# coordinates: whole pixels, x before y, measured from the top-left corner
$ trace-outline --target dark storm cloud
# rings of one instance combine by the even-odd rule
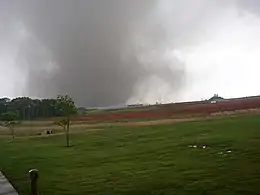
[[[160,67],[155,68],[144,66],[144,62],[140,62],[139,56],[143,53],[137,53],[139,50],[145,53],[150,50],[158,50],[159,47],[164,45],[153,40],[157,38],[161,41],[168,41],[163,37],[165,30],[163,26],[157,26],[151,31],[146,34],[147,44],[153,44],[151,48],[144,47],[133,39],[135,34],[146,23],[149,16],[155,8],[156,4],[155,0],[80,0],[25,0],[9,3],[9,8],[15,8],[16,14],[12,14],[12,22],[22,22],[27,33],[27,39],[20,44],[20,49],[18,57],[18,65],[23,67],[24,73],[27,77],[27,82],[26,87],[29,95],[43,97],[66,93],[71,94],[80,105],[93,106],[102,106],[119,104],[124,103],[133,95],[134,89],[140,80],[150,76],[152,74],[156,74],[172,86],[179,84],[179,77],[180,72],[175,72],[169,69],[168,65],[163,64],[163,56],[156,60]]]
[[[173,14],[165,15],[163,10],[158,15],[158,0],[19,0],[1,0],[0,5],[0,49],[11,48],[14,37],[18,37],[19,41],[16,60],[17,68],[23,70],[22,75],[27,77],[26,90],[28,95],[42,97],[51,97],[61,94],[67,93],[73,96],[79,105],[90,106],[105,106],[125,103],[130,97],[134,96],[139,84],[153,76],[160,78],[177,94],[185,77],[185,65],[175,57],[167,58],[168,51],[186,44],[187,42],[196,44],[201,36],[201,31],[196,31],[198,25],[207,24],[208,19],[212,12],[220,10],[227,5],[226,1],[197,1],[198,8],[189,9],[191,1],[168,1],[168,5],[172,7]],[[228,6],[239,6],[240,8],[258,13],[260,4],[258,0],[241,1],[230,1]],[[190,15],[189,19],[185,19],[186,15]],[[184,14],[183,10],[190,10]],[[194,10],[195,15],[191,15]],[[157,84],[156,88],[161,88]]]

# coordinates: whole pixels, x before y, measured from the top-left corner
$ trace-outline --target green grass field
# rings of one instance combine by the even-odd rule
[[[40,170],[40,189],[42,195],[86,195],[90,194],[97,195],[105,194],[110,195],[118,194],[133,195],[165,195],[169,194],[186,195],[224,195],[245,194],[255,195],[260,194],[260,116],[241,116],[213,120],[138,127],[111,127],[100,131],[71,135],[72,145],[69,149],[65,147],[64,135],[36,138],[18,138],[13,141],[8,137],[0,138],[0,168],[21,194],[25,195],[29,194],[29,169],[36,168]]]

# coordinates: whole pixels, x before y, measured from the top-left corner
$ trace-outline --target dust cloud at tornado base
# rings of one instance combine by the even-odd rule
[[[9,12],[3,13],[8,20],[4,22],[11,26],[11,34],[8,40],[13,40],[14,49],[8,41],[3,45],[8,45],[15,54],[15,66],[24,77],[25,89],[25,94],[35,97],[54,97],[58,94],[69,94],[74,98],[78,105],[87,106],[107,106],[123,104],[127,102],[139,103],[153,103],[157,101],[165,102],[178,100],[183,88],[187,85],[187,67],[179,52],[182,48],[204,42],[207,37],[203,36],[203,30],[212,23],[208,18],[221,14],[223,10],[233,8],[250,10],[256,7],[257,1],[246,2],[242,1],[213,1],[198,0],[194,6],[190,6],[190,1],[150,0],[73,0],[40,0],[8,1],[0,1]],[[4,38],[5,31],[1,29],[0,34]]]

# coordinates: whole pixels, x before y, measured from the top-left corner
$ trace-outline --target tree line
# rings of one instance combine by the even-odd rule
[[[60,109],[62,108],[57,107],[58,98],[54,99],[32,99],[28,97],[19,97],[14,99],[4,98],[0,98],[0,120],[4,114],[8,112],[16,113],[20,121],[21,120],[32,120],[37,118],[56,117],[64,116],[64,112]]]
[[[5,127],[9,129],[13,139],[15,138],[15,126],[17,126],[21,123],[21,119],[30,119],[38,117],[47,117],[62,116],[62,119],[59,121],[55,121],[54,123],[62,127],[65,133],[66,137],[66,144],[69,148],[70,145],[69,132],[70,131],[71,119],[72,116],[78,113],[78,110],[73,99],[67,95],[58,95],[56,99],[51,99],[37,100],[26,97],[18,98],[11,100],[7,98],[1,98],[0,104],[1,112],[1,121],[0,125]]]

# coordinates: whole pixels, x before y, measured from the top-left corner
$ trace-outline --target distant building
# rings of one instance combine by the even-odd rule
[[[213,94],[215,95],[208,100],[208,101],[212,103],[216,103],[221,101],[225,101],[225,99],[224,98],[219,96],[218,94]]]
[[[79,115],[83,115],[86,114],[86,110],[87,112],[86,108],[82,107],[78,108],[78,113]]]
[[[137,108],[145,106],[142,104],[130,104],[132,105],[127,105],[128,108]]]

